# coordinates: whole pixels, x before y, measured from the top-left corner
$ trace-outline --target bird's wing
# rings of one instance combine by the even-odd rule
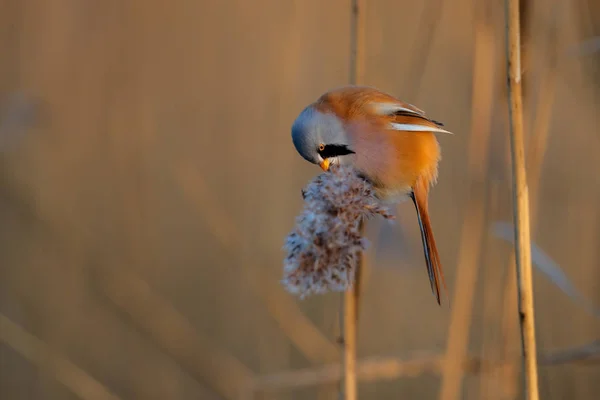
[[[386,118],[390,129],[402,131],[410,131],[435,132],[452,134],[453,133],[441,128],[443,124],[427,117],[423,111],[412,105],[395,99],[375,99],[369,105],[372,112]]]
[[[374,88],[359,86],[347,86],[327,92],[316,101],[314,107],[325,112],[332,112],[346,122],[365,117],[374,117],[379,122],[384,122],[387,129],[402,131],[452,133],[442,128],[443,124],[426,116],[424,111],[411,104],[403,102],[391,95]]]

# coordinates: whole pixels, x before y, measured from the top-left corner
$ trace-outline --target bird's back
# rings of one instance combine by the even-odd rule
[[[393,124],[419,124],[426,129],[436,127],[439,123],[426,117],[423,111],[388,94],[370,87],[347,86],[327,92],[315,102],[315,107],[321,111],[332,112],[345,121],[346,131],[353,147],[359,149],[350,160],[363,174],[382,190],[381,195],[385,197],[395,197],[410,191],[418,179],[424,179],[428,185],[436,182],[440,150],[437,139],[431,131],[409,131],[393,129]],[[410,112],[402,112],[403,109]]]

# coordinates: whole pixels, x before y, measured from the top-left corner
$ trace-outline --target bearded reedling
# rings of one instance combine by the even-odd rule
[[[317,164],[326,172],[332,164],[350,165],[373,186],[377,197],[385,203],[397,203],[410,196],[416,209],[430,283],[438,304],[441,304],[440,285],[446,287],[444,277],[428,211],[428,197],[430,188],[437,180],[440,149],[435,133],[451,133],[441,128],[443,124],[427,117],[423,111],[388,94],[370,87],[346,86],[325,93],[302,111],[293,123],[291,131],[293,143],[298,153],[309,162]]]

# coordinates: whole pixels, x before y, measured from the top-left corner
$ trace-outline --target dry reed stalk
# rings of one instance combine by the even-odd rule
[[[365,0],[352,0],[351,5],[350,40],[350,59],[349,78],[350,84],[360,84],[364,82],[365,70],[365,42],[366,38],[365,33],[365,25],[366,15],[365,8],[366,4]]]
[[[483,286],[483,316],[480,327],[483,337],[481,357],[485,359],[500,360],[500,355],[498,343],[500,340],[498,315],[502,309],[502,297],[498,295],[499,282],[503,281],[504,271],[500,262],[494,262],[501,259],[498,246],[496,246],[497,239],[492,235],[487,235],[487,240],[484,250],[487,261],[487,266],[485,270]],[[502,390],[498,390],[499,381],[499,371],[495,370],[479,382],[479,394],[477,398],[491,400],[501,395]],[[499,199],[502,192],[501,184],[499,178],[491,181],[488,197],[488,220],[497,220],[500,213],[500,204]]]
[[[543,355],[540,358],[541,363],[545,365],[556,365],[570,363],[575,363],[585,365],[594,365],[600,363],[600,339],[584,345],[558,351]]]
[[[302,192],[305,203],[303,211],[296,219],[296,225],[286,239],[284,248],[288,251],[284,263],[284,277],[282,282],[288,291],[303,297],[315,293],[325,293],[329,291],[344,291],[344,395],[346,399],[356,399],[357,393],[356,366],[356,316],[358,297],[356,277],[368,241],[363,237],[365,220],[371,216],[380,215],[386,218],[394,218],[379,202],[371,185],[365,180],[350,166],[333,165],[329,171],[314,178]]]
[[[533,233],[537,224],[539,206],[538,205],[541,169],[546,151],[555,93],[558,66],[556,34],[556,25],[552,24],[547,44],[548,60],[542,72],[542,76],[540,80],[538,97],[532,134],[529,139],[527,155],[527,167],[529,179],[530,207],[530,225]],[[518,389],[516,384],[518,369],[516,365],[518,354],[511,355],[511,343],[517,342],[517,324],[518,318],[514,317],[514,312],[517,308],[517,272],[515,254],[511,253],[509,261],[503,296],[504,300],[502,323],[502,334],[503,342],[501,346],[501,358],[506,366],[505,370],[501,372],[507,398],[512,399],[516,397]]]
[[[357,361],[357,319],[358,312],[359,294],[357,290],[353,289],[345,294],[344,299],[344,336],[343,340],[344,350],[344,398],[347,400],[356,400],[358,395],[358,384],[356,367]],[[359,264],[357,271],[359,274],[363,267]]]
[[[472,117],[468,158],[468,166],[470,186],[467,203],[464,209],[467,214],[462,227],[450,323],[447,345],[446,357],[440,391],[440,400],[451,400],[459,397],[463,378],[463,370],[459,367],[467,354],[475,288],[479,270],[478,266],[485,227],[484,209],[485,205],[485,168],[489,151],[489,139],[494,82],[493,78],[494,62],[494,35],[488,20],[487,4],[477,3],[478,13],[475,36],[473,88],[472,101]]]
[[[405,84],[405,88],[406,97],[410,101],[415,102],[421,86],[433,45],[434,38],[436,37],[437,30],[443,10],[443,0],[425,0],[424,6],[418,26],[417,31],[410,55],[410,66],[406,76],[407,80]]]
[[[357,361],[357,379],[363,382],[375,382],[383,380],[396,380],[402,377],[412,378],[427,375],[435,375],[443,373],[445,361],[445,355],[429,354],[422,354],[406,359],[401,359],[390,357],[369,357]],[[256,376],[249,388],[252,392],[248,398],[259,392],[273,392],[298,389],[322,385],[339,381],[343,376],[343,364],[335,363],[320,366],[291,370]],[[600,339],[586,345],[540,355],[540,364],[549,366],[566,364],[593,365],[600,363]],[[504,363],[472,356],[463,359],[459,367],[463,370],[465,374],[476,375],[494,376],[496,372],[504,367]],[[502,390],[498,384],[492,388],[496,391]]]
[[[367,243],[364,237],[364,224],[366,219],[375,215],[380,215],[386,218],[394,218],[379,202],[371,185],[365,180],[350,166],[333,165],[327,173],[320,174],[311,181],[302,192],[305,203],[303,211],[296,219],[296,225],[287,237],[284,248],[288,251],[284,263],[284,277],[282,281],[288,291],[301,297],[316,293],[325,293],[329,291],[344,291],[344,398],[356,399],[357,393],[356,366],[356,336],[358,293],[356,279]]]
[[[13,322],[5,316],[0,313],[0,340],[28,360],[37,367],[54,375],[57,380],[61,383],[70,391],[78,397],[84,400],[117,400],[120,398],[114,394],[106,387],[62,355],[53,350],[46,344]]]
[[[514,217],[515,239],[515,258],[517,262],[518,300],[526,385],[527,400],[535,400],[539,398],[534,306],[532,275],[530,238],[529,203],[526,172],[523,126],[521,67],[520,59],[521,55],[519,9],[519,0],[506,0],[506,42],[508,71],[508,90],[511,148],[511,154],[513,177]]]
[[[356,376],[357,330],[359,310],[359,302],[364,274],[364,252],[361,253],[356,270],[354,287],[344,294],[343,308],[344,332],[343,338],[344,348],[344,396],[346,400],[356,400],[358,395],[357,381]],[[364,82],[365,66],[365,27],[366,15],[365,8],[366,0],[351,0],[350,47],[349,84],[360,84]],[[360,233],[364,234],[364,224],[360,224]]]
[[[261,268],[239,268],[255,294],[260,298],[271,315],[296,348],[311,362],[331,362],[339,359],[339,351],[337,346],[325,337],[322,333],[303,312],[295,301],[287,295],[278,284],[274,282]],[[225,212],[209,190],[203,184],[203,180],[196,169],[189,165],[180,165],[176,170],[176,177],[180,187],[190,201],[196,205],[195,209],[202,213],[203,219],[223,247],[230,248],[243,240],[241,233],[232,220],[229,214]]]
[[[356,365],[357,379],[363,382],[374,382],[382,380],[395,380],[401,377],[417,377],[426,374],[437,374],[442,372],[444,363],[444,355],[431,354],[433,355],[421,355],[408,359],[401,359],[389,357],[370,357],[359,360]],[[344,376],[343,364],[336,363],[316,367],[285,371],[256,377],[253,386],[255,390],[268,392],[297,389],[326,384],[337,381]],[[467,357],[461,363],[460,368],[470,374],[489,373],[499,366],[474,357]]]
[[[151,337],[154,342],[184,368],[194,378],[202,382],[225,399],[237,400],[244,392],[252,381],[253,373],[237,359],[217,346],[194,328],[188,320],[161,297],[143,280],[125,268],[117,267],[100,271],[99,281],[106,296],[120,309],[130,316],[134,325]]]

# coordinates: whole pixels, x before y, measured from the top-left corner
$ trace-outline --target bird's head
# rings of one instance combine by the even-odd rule
[[[292,141],[298,153],[305,159],[314,164],[318,164],[324,171],[328,170],[330,165],[336,163],[343,163],[345,156],[356,153],[351,148],[346,131],[342,120],[332,112],[325,112],[318,110],[313,106],[307,106],[299,115],[294,122],[291,129]]]

